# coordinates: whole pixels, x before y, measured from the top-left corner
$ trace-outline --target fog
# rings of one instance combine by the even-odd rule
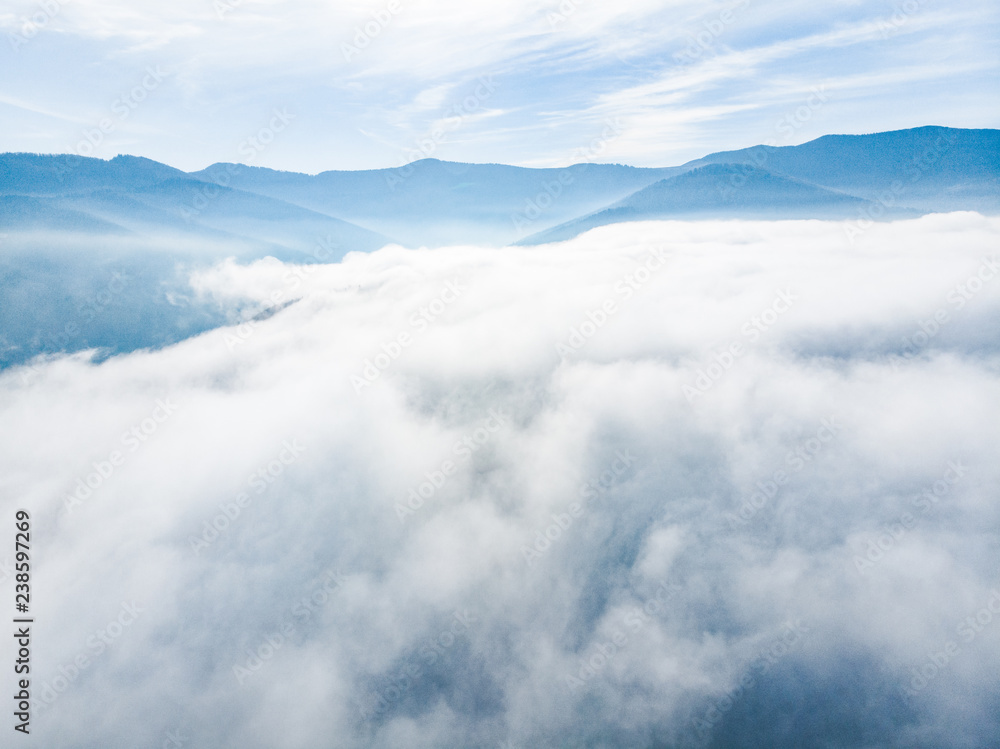
[[[185,292],[195,304],[243,322],[163,347],[92,361],[89,352],[44,357],[0,373],[0,486],[5,518],[27,507],[35,529],[32,735],[18,740],[33,747],[536,747],[983,746],[999,736],[1000,580],[997,575],[1000,400],[998,219],[954,212],[857,228],[854,222],[648,222],[602,227],[562,244],[497,249],[470,246],[350,253],[336,266],[226,260],[192,272]],[[9,551],[3,561],[3,591],[14,592]]]

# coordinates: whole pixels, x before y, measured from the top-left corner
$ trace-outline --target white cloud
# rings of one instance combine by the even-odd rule
[[[143,2],[113,7],[101,2],[64,2],[37,32],[7,47],[2,95],[27,107],[13,112],[5,150],[58,150],[79,140],[79,127],[53,123],[46,113],[64,112],[69,122],[90,122],[149,64],[172,70],[170,82],[102,144],[99,156],[127,150],[192,170],[234,156],[232,143],[257,128],[260,115],[279,105],[299,112],[296,135],[262,155],[261,165],[314,173],[325,169],[389,167],[398,164],[399,132],[426,133],[451,95],[462,97],[481,75],[495,75],[499,91],[489,107],[506,115],[469,121],[465,133],[441,156],[462,161],[558,165],[562,153],[589,141],[593,127],[611,115],[631,124],[607,158],[648,166],[670,165],[741,144],[750,133],[768,132],[788,104],[789,93],[837,78],[842,87],[821,117],[797,134],[797,142],[829,132],[870,132],[926,124],[926,101],[940,101],[950,126],[977,127],[996,125],[996,97],[982,96],[998,63],[995,50],[996,9],[964,2],[940,9],[918,2],[913,12],[831,0],[802,7],[783,2],[741,4],[634,0],[610,4],[579,0],[508,0],[485,7],[450,0],[400,1],[390,13],[388,0],[347,3],[201,1],[167,5]],[[3,31],[18,35],[39,5],[19,0],[0,19]],[[676,59],[707,26],[725,26],[689,64]]]
[[[956,213],[872,227],[852,246],[840,223],[656,222],[604,227],[565,244],[528,248],[406,250],[392,246],[294,277],[279,261],[222,265],[193,279],[197,289],[233,306],[279,292],[296,303],[244,329],[217,330],[160,351],[114,357],[95,367],[78,355],[41,364],[30,388],[12,371],[0,378],[0,479],[4,516],[25,505],[34,515],[35,696],[80,654],[89,662],[34,724],[25,746],[156,746],[177,728],[196,746],[305,747],[337,740],[341,746],[552,745],[557,741],[627,746],[696,741],[695,724],[723,701],[713,728],[718,741],[749,728],[778,744],[776,722],[785,720],[809,737],[806,713],[844,722],[871,745],[914,739],[949,747],[996,739],[996,714],[987,697],[1000,657],[994,629],[965,641],[955,628],[986,605],[997,582],[993,563],[1000,386],[995,330],[1000,279],[990,281],[960,309],[948,296],[995,252],[1000,221]],[[912,671],[952,640],[960,653],[901,709]],[[968,469],[926,514],[913,501],[956,461]],[[99,487],[66,514],[65,495],[88,478]],[[889,528],[897,534],[862,572],[856,563]],[[948,318],[923,345],[912,342],[940,309]],[[401,521],[397,510],[412,490],[430,495]],[[382,368],[378,379],[355,392],[368,360]],[[129,626],[114,627],[123,604],[143,609]],[[506,417],[499,430],[485,427],[491,408]],[[746,673],[755,678],[751,701],[737,685]],[[915,520],[901,535],[894,526],[905,511]],[[101,651],[87,639],[101,631],[109,641]]]

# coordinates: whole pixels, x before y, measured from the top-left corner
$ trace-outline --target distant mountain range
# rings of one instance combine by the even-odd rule
[[[464,164],[425,159],[397,169],[326,172],[310,175],[232,164],[218,164],[191,174],[144,158],[123,155],[108,160],[62,155],[0,154],[0,371],[41,354],[95,349],[99,358],[137,349],[164,346],[221,325],[266,314],[266,310],[205,296],[190,284],[191,273],[231,256],[243,262],[268,256],[295,262],[335,262],[351,251],[369,252],[394,241],[410,247],[450,244],[529,245],[568,239],[592,228],[620,222],[656,219],[756,218],[892,219],[948,210],[1000,211],[1000,131],[927,127],[861,136],[826,136],[793,148],[764,146],[713,154],[677,167],[649,169],[609,164],[579,164],[561,169],[531,169],[491,164]],[[295,300],[295,284],[284,286],[282,304]]]
[[[567,239],[593,227],[624,221],[672,218],[892,218],[955,210],[1000,211],[1000,131],[923,127],[868,135],[828,135],[799,146],[762,146],[713,154],[680,166],[654,169],[598,164],[579,164],[561,169],[532,169],[492,164],[465,164],[426,159],[399,168],[364,171],[329,171],[313,175],[220,163],[190,174],[144,158],[120,155],[108,161],[82,157],[11,154],[0,155],[0,231],[64,231],[221,240],[239,243],[250,257],[269,253],[283,259],[312,258],[318,242],[335,251],[326,258],[335,260],[350,250],[369,251],[393,241],[408,245],[537,243]]]
[[[879,213],[871,201],[842,192],[838,192],[801,180],[779,175],[751,165],[737,165],[729,163],[710,163],[653,184],[602,210],[541,232],[522,240],[519,244],[535,244],[566,240],[595,227],[628,221],[661,219],[740,218],[747,219],[846,218],[858,215],[877,214],[880,218],[917,216],[920,211],[891,207]]]
[[[1000,213],[1000,131],[925,127],[867,135],[828,135],[799,146],[781,147],[763,146],[713,154],[683,165],[681,174],[664,179],[608,207],[521,240],[523,245],[565,240],[591,228],[616,222],[654,219],[743,218],[854,218],[889,219],[915,216],[930,212],[974,210],[986,213]]]
[[[1000,131],[923,127],[912,129],[866,135],[827,135],[799,146],[779,147],[760,146],[739,151],[717,153],[687,164],[685,168],[694,168],[708,164],[751,164],[774,173],[871,200],[895,198],[905,207],[932,212],[966,209],[996,211],[1000,205]]]
[[[365,171],[329,171],[313,176],[231,164],[216,164],[191,176],[289,202],[375,230],[409,246],[469,243],[506,244],[547,227],[599,209],[657,181],[681,172],[683,168],[647,169],[616,165],[580,164],[561,169],[533,169],[493,164],[479,165],[424,159],[400,168]]]

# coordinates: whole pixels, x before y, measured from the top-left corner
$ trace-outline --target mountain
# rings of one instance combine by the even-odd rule
[[[204,182],[186,177],[182,179],[171,179],[136,191],[130,196],[149,211],[163,212],[173,228],[207,230],[251,242],[263,242],[311,255],[318,245],[327,248],[331,254],[329,260],[338,260],[349,251],[372,251],[392,242],[390,238],[339,219],[281,200],[246,191],[212,185],[209,190]],[[117,205],[108,202],[108,194],[102,196],[108,209],[114,210]]]
[[[519,244],[529,245],[566,240],[595,227],[621,222],[660,219],[693,219],[716,218],[766,219],[818,218],[827,219],[853,218],[876,207],[871,201],[834,191],[799,180],[773,174],[757,167],[731,164],[709,164],[656,183],[607,208],[524,239]],[[919,213],[894,209],[892,213],[896,218]]]
[[[598,209],[666,177],[682,172],[683,168],[644,169],[612,164],[579,164],[560,169],[534,169],[493,164],[467,164],[424,159],[399,168],[364,171],[327,171],[313,176],[234,164],[215,164],[191,177],[281,199],[385,233],[410,246],[473,243],[504,245],[531,233]]]
[[[332,234],[343,247],[365,251],[394,240],[412,246],[458,243],[506,244],[542,229],[599,209],[661,179],[684,171],[682,167],[647,169],[611,164],[579,164],[560,169],[535,169],[493,164],[468,164],[426,159],[395,169],[356,171],[330,171],[312,175],[222,163],[189,174],[147,159],[120,155],[110,160],[61,155],[7,154],[0,156],[0,194],[60,198],[66,210],[75,210],[138,230],[137,224],[148,220],[155,226],[160,219],[132,205],[144,218],[124,210],[129,200],[138,200],[151,209],[183,210],[185,221],[172,229],[187,234],[202,225],[240,235],[263,232],[252,239],[271,238],[279,244],[288,244],[290,231],[297,249],[312,230],[326,231],[318,217],[343,222]],[[223,204],[234,210],[228,220],[217,214]],[[178,192],[187,192],[186,202],[177,203]],[[197,208],[211,194],[208,210]],[[295,215],[290,205],[305,212]],[[123,211],[112,210],[117,201]],[[236,208],[238,195],[244,207]]]
[[[611,164],[579,164],[560,169],[534,169],[494,164],[468,164],[426,159],[395,169],[326,172],[310,175],[221,163],[191,174],[148,159],[125,155],[106,160],[65,155],[0,154],[0,370],[41,354],[95,348],[104,356],[137,348],[160,346],[263,311],[252,306],[236,310],[191,288],[190,274],[232,256],[243,262],[268,256],[295,262],[335,262],[351,251],[372,251],[394,240],[407,245],[540,243],[567,239],[589,229],[615,222],[672,218],[896,218],[949,210],[1000,211],[1000,131],[926,127],[888,133],[825,136],[798,146],[764,146],[712,154],[680,166],[647,169]],[[282,305],[297,298],[294,282],[282,289]]]
[[[266,253],[298,259],[321,243],[335,247],[332,260],[351,250],[369,251],[393,240],[409,246],[473,243],[498,245],[549,241],[607,223],[653,218],[849,218],[861,215],[896,217],[938,211],[965,210],[1000,213],[1000,131],[927,127],[863,135],[828,135],[798,146],[765,146],[715,153],[680,166],[651,169],[611,164],[578,164],[560,169],[535,169],[494,164],[467,164],[425,159],[394,169],[324,172],[312,175],[223,163],[189,174],[148,159],[122,155],[108,161],[72,156],[0,154],[0,229],[56,228],[221,239],[246,245],[245,257]]]
[[[23,195],[40,197],[62,195],[79,191],[109,188],[124,192],[157,184],[167,179],[187,176],[181,170],[141,157],[120,155],[108,160],[66,154],[50,155],[8,153],[0,155],[0,195]]]
[[[323,248],[323,258],[334,262],[350,251],[373,251],[393,241],[386,236],[288,202],[263,195],[204,183],[181,171],[147,159],[120,156],[108,161],[75,157],[8,154],[0,157],[0,227],[19,231],[40,230],[74,232],[129,234],[139,237],[193,239],[229,243],[235,255],[248,258],[270,255],[287,260],[312,261],[317,247]]]
[[[714,153],[681,166],[682,174],[659,182],[605,208],[525,238],[519,244],[534,244],[565,240],[594,227],[624,221],[678,218],[898,218],[939,211],[974,210],[986,213],[1000,213],[1000,130],[970,130],[927,126],[913,129],[866,135],[828,135],[798,146],[775,147],[762,145],[746,149]]]
[[[1000,130],[962,129],[928,126],[911,129],[864,135],[827,135],[798,146],[774,147],[762,145],[740,150],[715,153],[684,165],[688,169],[710,164],[735,164],[755,166],[776,174],[794,178],[868,199],[926,211],[975,210],[992,213],[1000,210]]]
[[[115,234],[127,233],[125,229],[118,225],[80,211],[61,206],[58,200],[50,198],[38,198],[19,195],[0,195],[0,227],[21,231],[68,231],[96,234],[104,233]]]

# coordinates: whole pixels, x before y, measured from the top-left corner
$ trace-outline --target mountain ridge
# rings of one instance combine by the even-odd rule
[[[344,238],[344,251],[372,249],[391,240],[409,246],[473,243],[499,246],[534,242],[541,236],[562,236],[569,226],[584,226],[597,220],[636,220],[637,216],[731,218],[752,214],[771,218],[846,217],[832,206],[862,208],[880,202],[883,213],[899,216],[953,210],[1000,213],[1000,129],[964,129],[932,125],[867,134],[828,134],[795,146],[762,145],[713,153],[674,167],[647,167],[583,162],[560,168],[540,168],[422,159],[400,167],[363,170],[324,170],[313,175],[222,161],[189,173],[143,157],[120,155],[108,160],[62,155],[0,154],[0,201],[11,203],[0,214],[25,225],[45,225],[42,205],[20,202],[14,210],[12,196],[36,198],[59,197],[61,208],[87,215],[87,203],[93,190],[104,189],[132,198],[143,196],[147,207],[178,211],[177,196],[168,188],[175,180],[187,186],[194,202],[210,204],[206,217],[191,209],[195,223],[226,223],[225,230],[275,231],[279,220],[301,225],[273,233],[301,251],[310,224],[335,226]],[[734,187],[752,177],[753,187],[739,187],[736,202],[718,199],[706,181],[713,175]],[[729,165],[729,170],[699,174],[695,180],[659,184],[713,165]],[[208,218],[228,204],[230,215]],[[60,225],[71,225],[70,214],[61,214]],[[685,184],[690,194],[677,192]]]
[[[647,220],[696,219],[721,217],[758,220],[815,218],[834,219],[851,218],[864,212],[873,213],[874,203],[852,195],[818,186],[808,182],[775,174],[754,166],[719,163],[700,166],[676,176],[658,182],[603,210],[530,236],[520,241],[519,245],[532,245],[566,240],[590,229],[615,223]],[[919,214],[893,208],[886,217],[902,217]]]

